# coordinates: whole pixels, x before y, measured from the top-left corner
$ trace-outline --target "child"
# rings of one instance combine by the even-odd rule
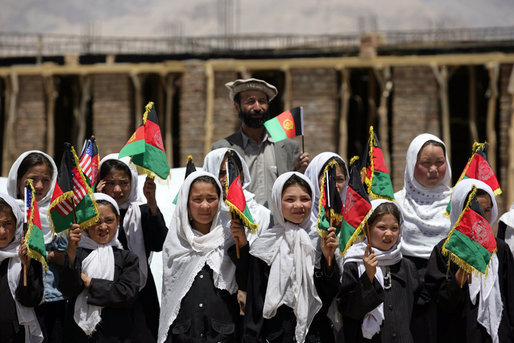
[[[238,307],[236,296],[237,286],[235,278],[236,267],[231,261],[227,253],[228,242],[233,243],[230,231],[219,224],[218,218],[221,210],[222,188],[215,175],[205,172],[196,171],[190,174],[185,180],[180,190],[177,203],[163,251],[163,267],[162,308],[160,316],[158,342],[236,342]]]
[[[65,333],[65,342],[120,342],[133,341],[135,325],[132,314],[133,310],[132,304],[136,297],[139,287],[139,273],[137,256],[129,251],[123,249],[118,239],[119,211],[117,204],[114,199],[104,194],[96,193],[99,215],[99,221],[83,232],[77,223],[69,230],[69,243],[63,271],[59,287],[65,295],[71,298],[70,304],[74,314],[68,317]]]
[[[448,257],[442,254],[442,247],[446,241],[446,237],[435,246],[430,257],[425,277],[426,287],[431,293],[433,298],[437,304],[438,332],[439,342],[453,342],[457,341],[474,342],[514,342],[514,263],[511,251],[505,242],[496,238],[497,252],[492,255],[488,265],[487,275],[472,275],[472,282],[468,283],[469,274],[464,273],[455,263],[448,264]],[[450,218],[452,227],[456,224],[466,204],[473,186],[477,186],[477,199],[484,212],[486,218],[492,226],[497,217],[498,210],[493,191],[487,184],[475,179],[464,179],[455,186],[452,193]]]
[[[343,316],[345,341],[350,342],[413,342],[410,328],[413,306],[416,300],[419,287],[415,265],[410,260],[402,258],[401,248],[402,242],[402,215],[396,204],[387,200],[379,199],[372,201],[373,213],[369,218],[367,224],[369,228],[369,244],[367,239],[350,247],[344,256],[344,267],[341,290],[338,296],[339,308]]]
[[[0,342],[14,342],[18,343],[29,342],[43,342],[43,335],[33,308],[43,300],[43,280],[42,265],[38,262],[29,258],[23,235],[23,214],[13,198],[6,194],[0,194],[0,302],[2,306],[0,313]],[[24,270],[27,269],[27,285],[23,286]]]
[[[244,340],[248,341],[297,342],[301,343],[319,341],[321,327],[315,325],[315,317],[323,304],[318,293],[323,293],[333,297],[337,291],[340,276],[334,262],[329,268],[326,260],[333,258],[338,246],[335,232],[332,228],[322,244],[322,269],[318,270],[321,279],[316,282],[314,278],[316,253],[308,233],[315,229],[311,217],[312,198],[315,190],[306,176],[296,172],[288,172],[279,176],[273,186],[271,197],[271,209],[275,222],[274,226],[261,232],[250,248],[250,253],[261,260],[261,272],[251,284],[253,288],[248,290],[253,312],[247,315]]]

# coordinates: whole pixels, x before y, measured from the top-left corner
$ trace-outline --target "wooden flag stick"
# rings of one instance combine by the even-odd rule
[[[23,266],[23,272],[24,270],[23,279],[23,286],[26,287],[27,287],[27,269],[25,265],[26,264],[21,265]]]
[[[332,227],[333,223],[331,213],[330,215],[330,210],[329,208],[329,213],[330,227]],[[330,269],[332,261],[332,256],[329,256],[328,259],[328,266]]]
[[[240,259],[240,243],[238,238],[236,236],[235,238],[236,251],[236,255],[237,259]],[[236,215],[231,211],[231,217],[232,219],[236,219]],[[228,170],[227,168],[227,172],[228,174]]]

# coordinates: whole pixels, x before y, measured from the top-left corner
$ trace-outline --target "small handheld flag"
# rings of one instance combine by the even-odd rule
[[[143,116],[143,123],[130,138],[125,145],[120,151],[119,158],[126,156],[131,156],[131,161],[137,166],[140,173],[153,177],[156,175],[162,179],[167,179],[170,173],[170,167],[166,155],[157,116],[153,102],[149,102],[145,108],[145,112]]]
[[[98,181],[99,173],[99,155],[97,146],[95,140],[94,136],[90,137],[92,138],[86,140],[84,144],[82,152],[79,160],[79,164],[90,187],[94,187]]]
[[[387,167],[385,163],[381,146],[375,134],[372,126],[370,126],[369,132],[369,136],[365,151],[362,160],[362,171],[364,174],[364,182],[368,194],[371,199],[379,199],[381,198],[390,200],[394,200],[394,193],[391,179]]]
[[[336,175],[337,161],[332,160],[324,167],[322,172],[323,174],[320,186],[320,196],[318,212],[318,219],[316,223],[320,236],[324,237],[327,235],[329,227],[331,226],[336,228],[336,235],[338,234],[342,226],[343,218],[343,212],[344,208],[341,197],[336,187]]]
[[[343,216],[343,223],[339,238],[340,253],[343,256],[349,247],[354,243],[362,239],[364,235],[364,231],[363,229],[372,211],[372,206],[361,180],[360,172],[357,161],[358,157],[354,157],[350,162],[350,177],[345,202]]]
[[[31,258],[39,262],[48,270],[47,258],[48,260],[44,239],[37,202],[34,195],[34,189],[32,179],[28,179],[25,188],[25,198],[26,216],[27,230],[25,234],[25,244],[27,248],[27,255]]]
[[[488,264],[492,255],[496,250],[496,241],[492,230],[476,197],[477,189],[474,185],[472,190],[468,196],[467,203],[457,221],[450,232],[442,248],[442,254],[449,257],[449,262],[452,261],[455,263],[467,273],[478,272],[484,274],[486,273]]]
[[[304,132],[303,127],[303,107],[296,107],[284,112],[273,118],[265,122],[264,125],[274,141],[277,142],[285,139],[303,135]]]
[[[184,180],[193,172],[196,171],[196,167],[195,166],[191,155],[188,155],[187,160],[185,175]],[[175,205],[177,204],[179,192],[178,192],[174,199],[172,203]]]

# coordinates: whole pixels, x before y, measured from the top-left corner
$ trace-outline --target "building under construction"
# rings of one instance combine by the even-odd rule
[[[418,133],[429,132],[442,138],[447,144],[455,181],[467,161],[474,141],[489,141],[489,161],[496,172],[504,192],[499,204],[505,209],[514,199],[514,159],[509,152],[514,150],[514,78],[511,73],[514,62],[514,27],[501,28],[372,33],[355,35],[294,36],[232,36],[185,38],[142,39],[60,35],[0,34],[0,120],[2,176],[6,176],[11,165],[21,152],[33,149],[43,150],[59,159],[65,140],[80,148],[85,137],[95,135],[102,156],[119,150],[141,122],[145,104],[149,101],[155,102],[169,160],[173,167],[183,166],[189,153],[199,165],[213,142],[234,132],[240,125],[224,84],[237,78],[257,77],[276,85],[280,95],[269,105],[273,115],[291,107],[304,106],[305,150],[314,155],[322,151],[335,151],[346,159],[362,153],[370,125],[374,126],[386,155],[386,160],[396,191],[402,187],[406,152],[409,143]]]

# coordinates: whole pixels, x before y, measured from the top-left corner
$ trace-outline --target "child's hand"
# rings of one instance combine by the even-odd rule
[[[95,191],[95,192],[102,193],[102,192],[104,188],[106,183],[103,179],[99,181],[96,186]]]
[[[378,264],[378,260],[372,249],[371,244],[368,244],[363,258],[364,266],[365,264],[366,273],[371,282],[373,282],[374,277],[376,273],[376,268]]]
[[[334,256],[334,254],[338,247],[338,242],[336,234],[336,228],[332,227],[331,226],[328,230],[329,233],[323,238],[322,239],[321,245],[321,249],[326,260],[327,261],[331,260]]]
[[[69,229],[68,236],[69,239],[67,251],[70,262],[73,266],[75,260],[76,254],[76,248],[77,248],[81,238],[82,231],[79,224],[73,224],[71,228]]]
[[[239,247],[242,247],[249,243],[248,242],[246,238],[245,231],[244,227],[241,222],[238,218],[235,218],[231,220],[230,228],[232,235],[234,239],[239,245]]]
[[[156,185],[153,179],[147,176],[143,187],[143,192],[147,200],[147,204],[149,207],[153,215],[157,214],[158,210],[155,194],[156,194]]]
[[[23,236],[21,239],[19,250],[19,256],[22,263],[25,268],[28,269],[30,266],[30,260],[31,260],[29,256],[27,256],[27,247],[25,244],[25,239]]]
[[[81,273],[81,278],[84,284],[85,289],[90,287],[91,277],[87,276],[85,273]]]
[[[461,287],[467,282],[470,284],[471,284],[471,279],[470,274],[465,272],[460,268],[459,268],[455,275],[456,279],[458,283]]]

